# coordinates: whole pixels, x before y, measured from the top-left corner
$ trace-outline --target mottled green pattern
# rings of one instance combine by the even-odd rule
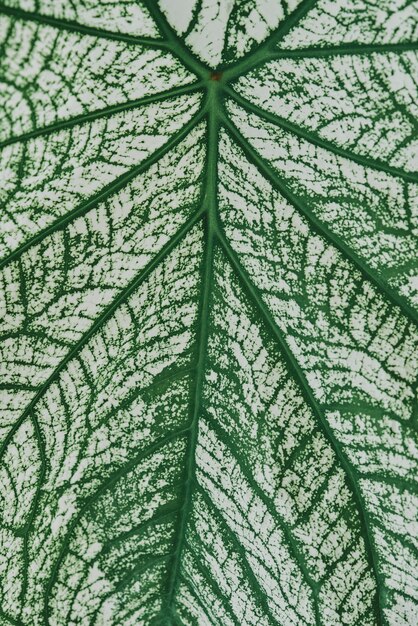
[[[407,0],[77,0],[8,0],[0,5],[0,372],[0,626],[415,626],[418,622],[418,439],[417,435],[418,313],[418,4]]]

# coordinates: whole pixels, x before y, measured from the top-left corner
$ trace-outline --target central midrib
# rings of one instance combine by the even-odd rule
[[[202,277],[196,339],[196,367],[192,390],[190,407],[191,419],[188,436],[183,496],[175,540],[175,549],[170,568],[171,573],[169,577],[166,602],[164,608],[168,624],[173,623],[174,604],[179,582],[179,575],[189,517],[192,505],[196,470],[196,451],[199,428],[199,417],[202,410],[203,390],[208,340],[211,292],[213,277],[213,261],[218,229],[217,184],[218,140],[220,122],[221,90],[217,79],[210,75],[207,79],[207,90],[205,107],[207,120],[207,156],[203,183],[205,187],[202,194],[204,211],[202,216],[204,232],[204,248],[201,272]]]
[[[217,173],[220,128],[224,126],[225,116],[223,102],[226,92],[223,87],[228,82],[222,72],[206,73],[206,99],[204,107],[208,124],[206,174],[204,178],[202,217],[205,235],[202,268],[202,278],[196,340],[196,366],[191,403],[191,420],[189,425],[183,498],[176,531],[174,552],[171,563],[166,600],[162,607],[161,616],[165,623],[172,625],[178,623],[174,605],[180,577],[181,564],[196,479],[196,451],[199,427],[199,418],[202,407],[204,376],[207,349],[214,250],[216,246],[228,255],[229,246],[225,247],[225,238],[218,214],[217,197],[218,178]],[[302,383],[305,398],[317,416],[320,428],[324,431],[344,469],[359,513],[370,564],[374,572],[377,584],[379,579],[373,546],[368,544],[368,518],[354,478],[345,456],[325,420],[323,415],[293,358],[289,356],[289,350],[284,338],[280,336],[279,347],[292,371],[296,367],[294,374],[299,388]],[[254,297],[255,303],[263,308],[258,297]],[[378,623],[382,623],[382,616],[378,612]],[[237,273],[240,277],[241,265]],[[316,612],[317,623],[319,617]]]

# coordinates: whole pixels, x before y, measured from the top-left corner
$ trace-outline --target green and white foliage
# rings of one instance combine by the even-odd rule
[[[417,399],[418,347],[418,3],[408,0],[4,0],[0,7],[0,309],[1,313],[0,446],[0,626],[415,626],[418,622],[418,421]]]

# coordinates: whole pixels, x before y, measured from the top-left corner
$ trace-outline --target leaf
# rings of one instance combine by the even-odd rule
[[[415,626],[418,602],[417,375],[418,366],[417,183],[417,3],[374,0],[229,1],[185,0],[181,3],[122,0],[61,2],[9,0],[0,6],[1,84],[0,167],[2,175],[0,231],[1,312],[0,625],[338,626]]]

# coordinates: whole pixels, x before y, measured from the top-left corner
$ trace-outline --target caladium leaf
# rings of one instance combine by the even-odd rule
[[[398,0],[267,0],[97,1],[8,0],[0,5],[0,172],[1,411],[0,416],[0,626],[130,625],[239,626],[416,626],[418,610],[417,372],[418,368],[417,177],[417,3]]]

